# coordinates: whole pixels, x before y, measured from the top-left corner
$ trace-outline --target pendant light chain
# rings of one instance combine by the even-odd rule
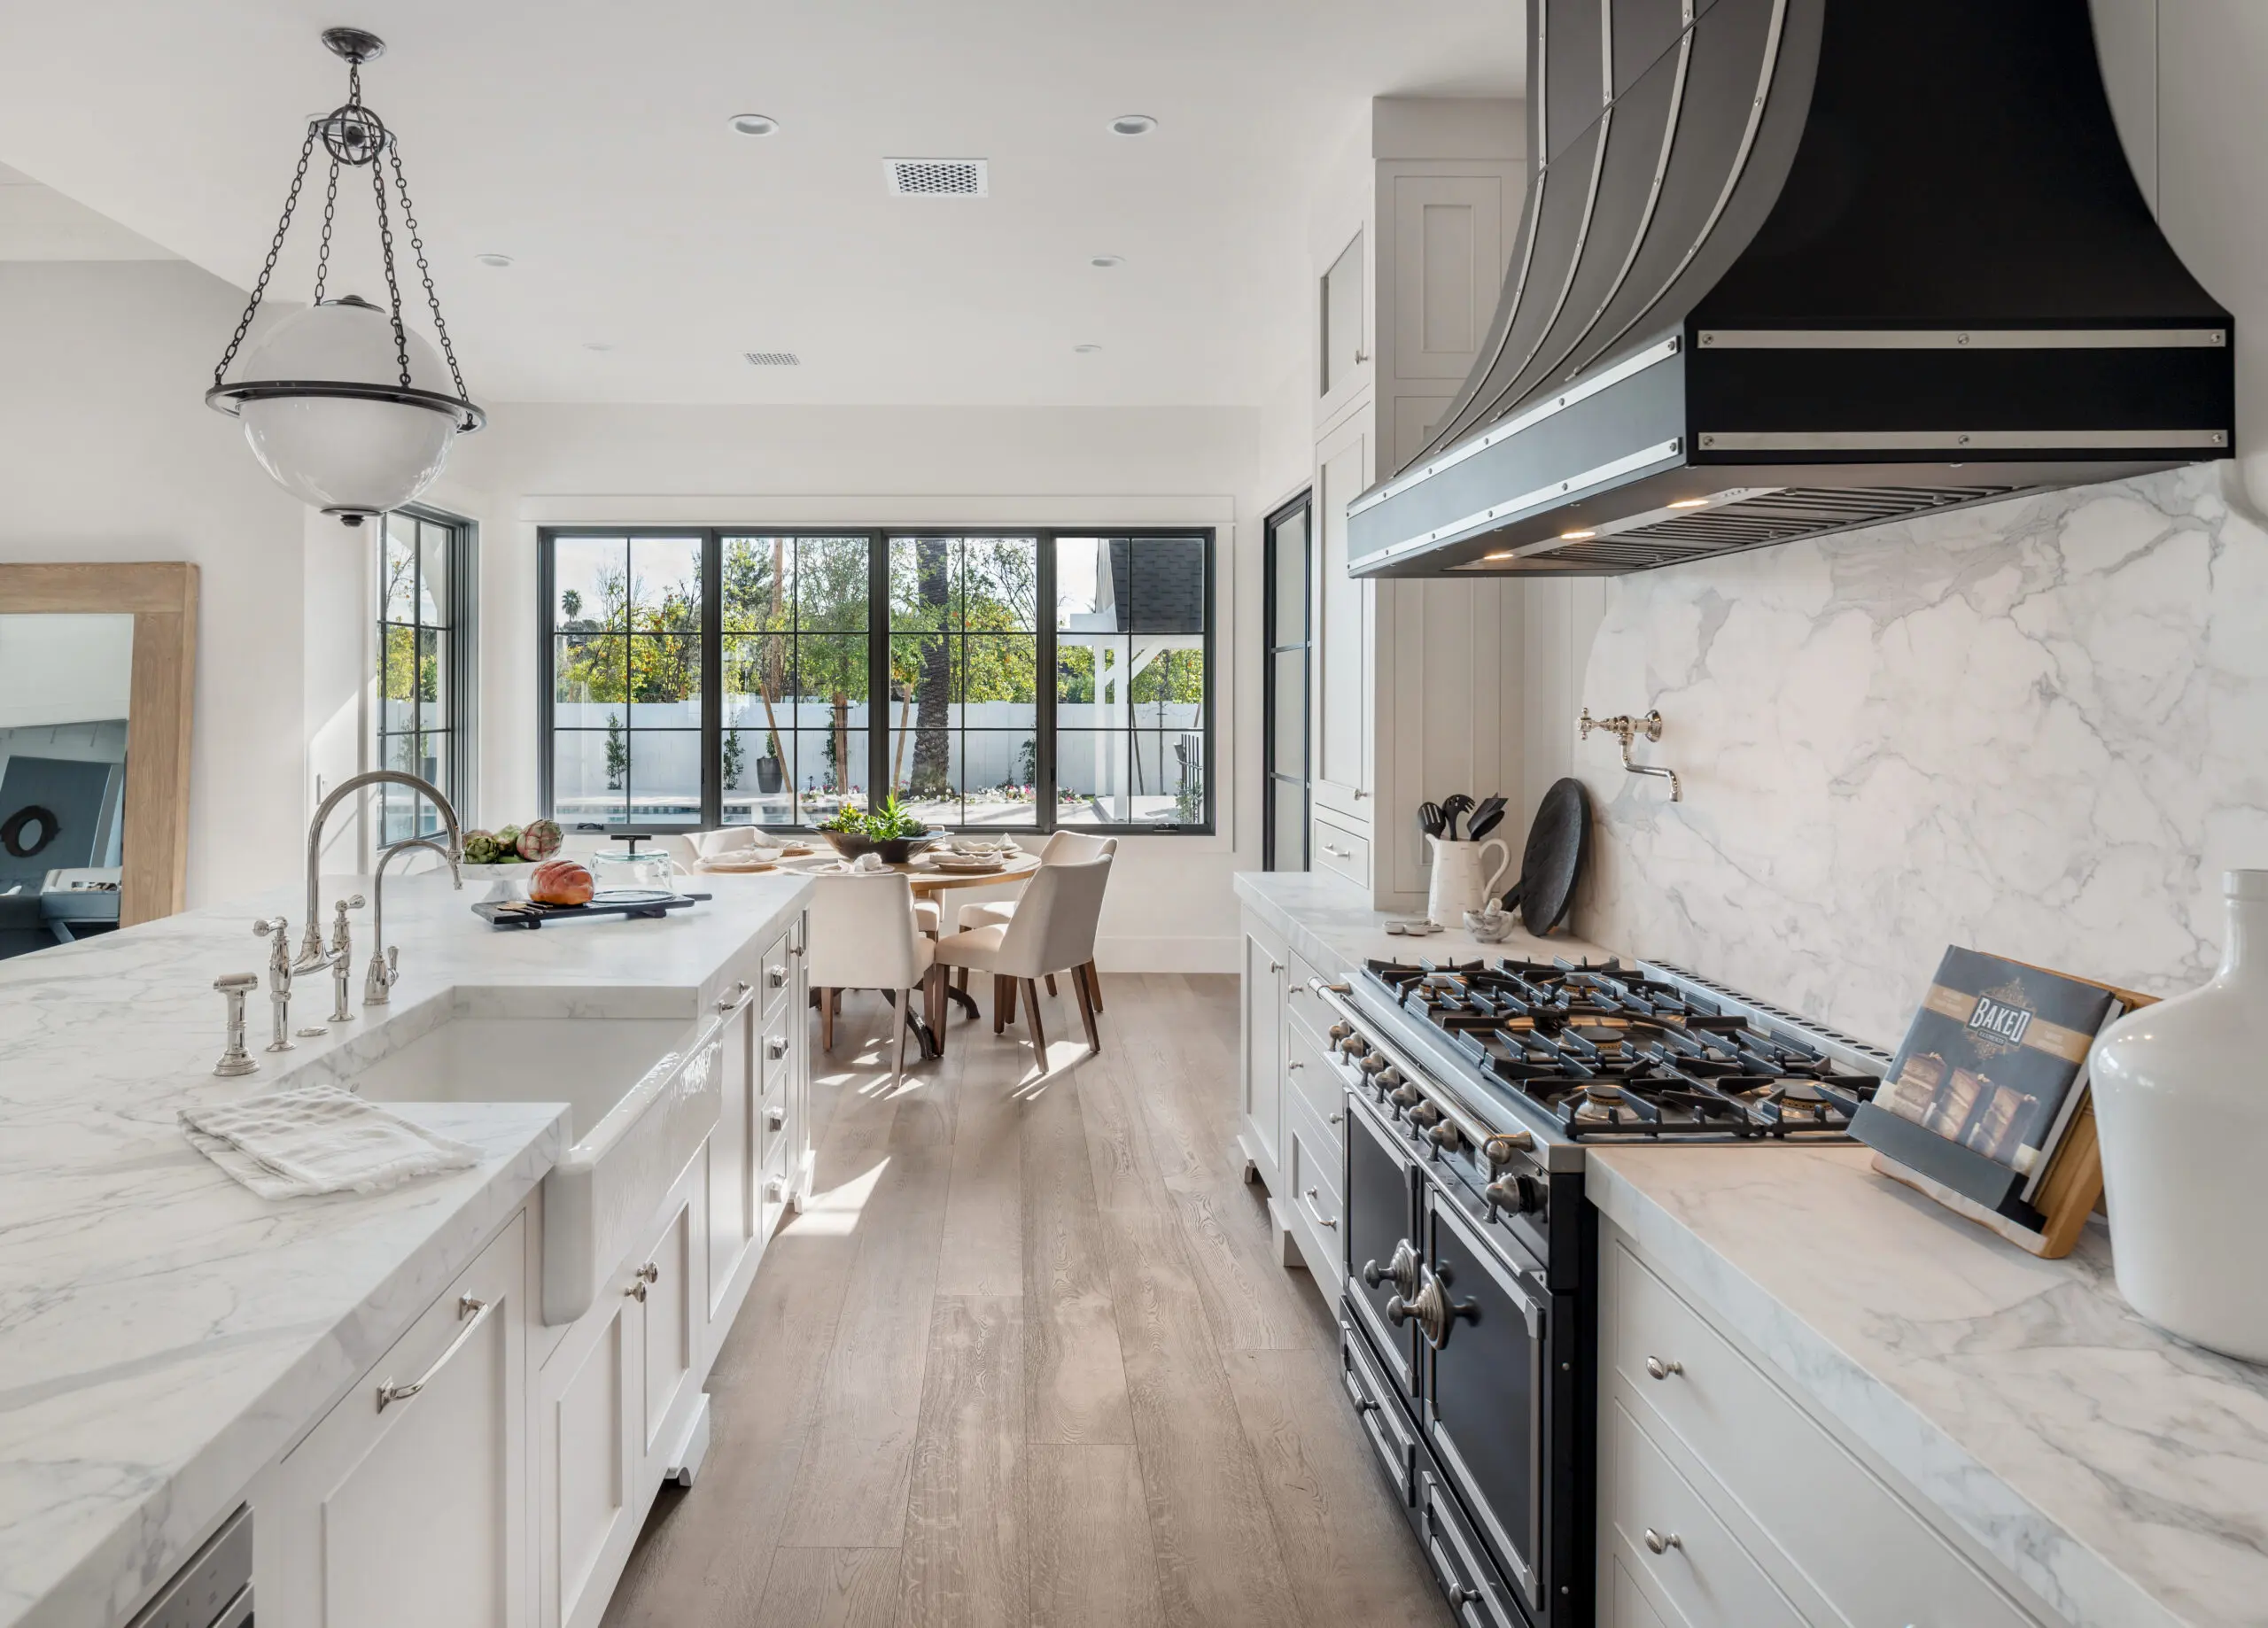
[[[214,386],[218,388],[246,336],[275,270],[307,171],[316,135],[312,124],[301,148],[293,177],[277,228],[248,302],[214,371]]]
[[[323,300],[332,241],[340,164],[334,158],[330,166],[326,189],[316,275],[314,291],[314,303],[320,305]]]
[[[461,371],[447,329],[415,216],[400,157],[399,137],[390,140],[388,155],[401,201],[402,216],[423,283],[433,324],[459,399],[469,399]]]
[[[405,325],[403,322],[384,172],[373,162],[371,174],[379,227],[383,264],[389,298],[388,310],[396,345],[400,383],[405,389],[412,387]]]

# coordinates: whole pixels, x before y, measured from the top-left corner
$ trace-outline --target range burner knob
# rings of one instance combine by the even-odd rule
[[[1409,1118],[1417,1125],[1422,1128],[1431,1128],[1441,1122],[1443,1116],[1441,1109],[1431,1101],[1421,1101],[1409,1110]]]
[[[1482,1151],[1492,1167],[1500,1167],[1510,1164],[1519,1152],[1533,1150],[1535,1142],[1532,1133],[1522,1130],[1488,1136]]]
[[[1406,1110],[1413,1107],[1423,1101],[1422,1094],[1415,1085],[1405,1081],[1391,1093],[1388,1100],[1398,1108]]]
[[[1361,1072],[1368,1075],[1378,1076],[1391,1067],[1390,1061],[1381,1055],[1372,1054],[1363,1058],[1357,1066]]]
[[[1370,1050],[1369,1043],[1361,1034],[1349,1032],[1340,1040],[1340,1049],[1346,1057],[1360,1058],[1366,1055]]]
[[[1462,1144],[1462,1136],[1455,1123],[1444,1120],[1431,1127],[1427,1132],[1429,1138],[1444,1151],[1456,1151]]]
[[[1331,1026],[1327,1032],[1327,1038],[1334,1049],[1338,1049],[1339,1044],[1348,1039],[1354,1032],[1351,1024],[1341,1021]]]
[[[1397,1067],[1388,1066],[1371,1076],[1369,1082],[1379,1099],[1386,1100],[1388,1095],[1404,1086],[1404,1078]]]
[[[1542,1183],[1533,1176],[1521,1175],[1502,1179],[1487,1186],[1483,1192],[1489,1204],[1492,1220],[1497,1212],[1516,1215],[1539,1213],[1545,1207],[1547,1194]]]

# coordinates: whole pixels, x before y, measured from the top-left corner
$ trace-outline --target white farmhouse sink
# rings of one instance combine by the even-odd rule
[[[569,1105],[571,1147],[544,1179],[543,1314],[546,1323],[571,1323],[592,1305],[605,1276],[638,1244],[672,1183],[718,1119],[722,1019],[711,1021],[690,1047],[680,1047],[687,1025],[675,1019],[454,1018],[361,1069],[348,1083],[363,1096],[377,1101],[563,1102]]]

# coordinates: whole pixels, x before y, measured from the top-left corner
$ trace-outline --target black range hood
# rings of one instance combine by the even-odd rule
[[[2092,483],[2233,454],[2233,323],[2175,257],[2146,206],[2115,132],[2085,0],[1529,0],[1532,175],[1525,217],[1494,325],[1462,392],[1418,455],[1348,507],[1352,575],[1617,575],[2057,486]]]

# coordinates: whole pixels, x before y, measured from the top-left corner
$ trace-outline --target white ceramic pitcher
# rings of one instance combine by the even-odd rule
[[[1427,835],[1432,855],[1427,916],[1435,925],[1452,929],[1461,926],[1464,911],[1483,909],[1496,895],[1497,886],[1509,864],[1509,846],[1503,840],[1491,837],[1478,843]],[[1487,852],[1493,848],[1499,856],[1493,871],[1485,869]]]
[[[2268,1270],[2248,1241],[2257,1234],[2263,1146],[2268,1146],[2268,1093],[2261,1087],[2261,1059],[2268,1045],[2268,870],[2232,870],[2225,875],[2227,934],[2218,973],[2203,987],[2135,1012],[2111,1027],[2093,1048],[2090,1065],[2117,1285],[2142,1316],[2186,1340],[2250,1362],[2268,1362]]]

